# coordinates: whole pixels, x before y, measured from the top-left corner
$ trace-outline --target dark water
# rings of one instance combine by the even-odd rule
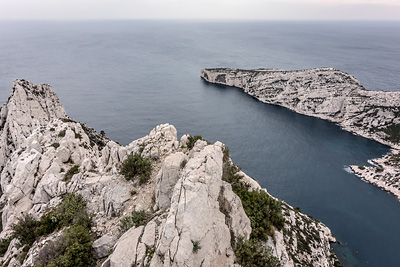
[[[399,266],[400,204],[396,198],[365,182],[343,169],[350,164],[367,164],[367,160],[389,152],[387,147],[343,131],[332,123],[296,114],[283,108],[260,103],[237,89],[207,84],[199,78],[200,69],[206,67],[221,67],[302,69],[316,67],[333,67],[353,74],[368,90],[400,90],[398,75],[400,68],[400,22],[394,22],[245,22],[135,21],[94,22],[0,22],[0,101],[5,102],[10,92],[13,78],[23,78],[38,83],[49,83],[58,94],[70,116],[99,130],[104,130],[111,138],[124,144],[147,134],[157,124],[168,122],[176,126],[179,136],[185,133],[199,134],[211,141],[221,140],[229,147],[234,160],[246,172],[255,178],[274,195],[326,223],[344,246],[335,246],[335,250],[347,266]]]

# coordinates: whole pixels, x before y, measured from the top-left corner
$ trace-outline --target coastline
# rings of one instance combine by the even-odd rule
[[[297,113],[330,121],[338,125],[341,129],[362,137],[376,141],[392,148],[390,154],[373,160],[378,166],[359,166],[349,165],[352,172],[369,182],[396,196],[400,200],[400,168],[398,167],[400,146],[400,92],[370,91],[366,90],[354,76],[332,68],[320,68],[288,71],[272,69],[245,70],[225,68],[201,69],[201,77],[207,82],[236,87],[241,89],[261,102],[285,107]]]
[[[228,149],[221,142],[209,143],[198,136],[183,135],[179,142],[176,128],[168,123],[156,126],[149,134],[123,146],[109,139],[104,133],[100,133],[68,116],[62,104],[49,85],[36,84],[23,80],[16,80],[10,97],[0,110],[0,149],[1,191],[0,198],[2,221],[0,263],[16,267],[43,265],[60,260],[63,255],[52,255],[56,248],[66,244],[64,237],[72,231],[83,230],[75,224],[84,215],[72,213],[72,222],[68,221],[69,227],[58,229],[51,226],[58,221],[58,211],[75,210],[94,215],[83,226],[88,238],[74,243],[85,247],[85,251],[70,257],[86,262],[81,266],[91,266],[88,262],[96,262],[97,266],[235,266],[250,259],[241,257],[241,244],[247,247],[257,245],[257,254],[287,267],[293,267],[298,263],[309,266],[337,266],[338,261],[329,243],[336,242],[329,228],[320,222],[268,194],[255,180],[239,170],[231,160]],[[25,242],[25,232],[16,232],[15,227],[30,229],[34,236]],[[73,236],[81,236],[80,232],[74,232]],[[36,230],[46,228],[46,232]],[[133,170],[133,174],[124,170]]]

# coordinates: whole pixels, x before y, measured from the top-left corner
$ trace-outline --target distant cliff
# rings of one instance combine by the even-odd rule
[[[203,69],[200,76],[208,82],[241,88],[246,93],[265,103],[283,106],[298,113],[331,121],[336,123],[346,130],[390,146],[395,150],[383,161],[375,161],[380,167],[363,167],[351,166],[353,170],[367,180],[400,197],[400,169],[399,165],[400,133],[400,92],[369,91],[364,89],[356,78],[344,72],[331,68],[319,68],[304,70],[288,71],[272,69],[245,70],[225,68],[218,68],[214,69]]]
[[[1,222],[0,245],[0,265],[10,266],[238,266],[242,264],[264,266],[267,262],[271,266],[294,266],[298,265],[333,266],[337,261],[328,243],[335,240],[325,225],[272,197],[252,179],[238,169],[231,161],[226,147],[220,142],[211,144],[198,137],[185,135],[178,141],[175,127],[168,124],[159,125],[146,136],[132,142],[126,146],[119,145],[93,129],[68,117],[58,98],[49,85],[36,85],[23,80],[16,80],[10,97],[0,111]]]

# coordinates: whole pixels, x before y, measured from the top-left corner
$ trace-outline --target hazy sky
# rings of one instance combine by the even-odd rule
[[[125,19],[260,19],[271,20],[280,19],[311,20],[330,19],[361,20],[371,19],[386,20],[400,20],[400,0],[0,0],[0,19],[10,19],[14,20],[27,19]]]

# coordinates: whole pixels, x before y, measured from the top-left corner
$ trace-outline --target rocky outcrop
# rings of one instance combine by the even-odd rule
[[[384,190],[389,192],[400,198],[400,150],[393,149],[390,154],[385,156],[381,158],[370,160],[375,166],[361,166],[351,165],[350,167],[352,171],[366,181],[376,185]]]
[[[222,179],[223,171],[224,145],[219,142],[211,144],[199,139],[191,150],[186,147],[188,136],[184,136],[179,144],[175,127],[168,124],[159,125],[146,136],[123,146],[111,141],[104,135],[67,117],[56,96],[47,85],[34,85],[25,81],[16,81],[11,97],[1,110],[3,127],[0,131],[0,136],[7,136],[7,150],[4,150],[0,184],[2,191],[0,200],[2,216],[1,243],[12,233],[12,225],[28,214],[36,221],[59,204],[66,193],[80,194],[86,202],[94,221],[91,231],[96,238],[92,245],[94,258],[99,266],[237,266],[233,245],[238,238],[248,239],[252,231],[251,222],[244,210],[240,199],[233,191],[231,185]],[[318,221],[308,222],[309,218],[283,203],[284,216],[288,219],[284,230],[277,231],[265,245],[272,247],[274,255],[278,257],[284,266],[295,266],[294,259],[306,264],[317,263],[321,266],[333,266],[328,240],[331,231]],[[41,237],[30,247],[19,247],[17,239],[13,238],[0,262],[9,266],[31,266],[45,263],[60,240],[64,240],[63,228],[49,235]],[[128,181],[119,172],[121,164],[130,154],[138,154],[152,161],[152,171],[148,182],[141,184],[136,180]],[[134,213],[143,212],[149,215],[148,220],[140,225],[131,225],[123,232],[122,222]],[[299,237],[302,233],[313,247],[301,251]],[[258,183],[243,173],[243,180],[255,189],[259,188]],[[17,124],[13,124],[14,113],[30,115]],[[19,112],[14,104],[19,103]],[[32,95],[33,100],[24,99]],[[24,105],[24,101],[34,101]],[[311,238],[313,234],[320,239]],[[30,124],[29,116],[34,121]]]
[[[289,71],[270,69],[244,70],[224,68],[220,69],[203,69],[200,76],[208,82],[238,87],[246,93],[265,103],[273,104],[285,107],[298,113],[331,121],[340,125],[343,129],[390,146],[396,149],[400,149],[400,92],[369,91],[364,89],[358,80],[346,73],[332,68],[322,68],[294,71]],[[381,168],[387,169],[383,178],[381,173],[369,174],[356,170],[364,179],[376,184],[399,197],[400,181],[397,172],[382,163]],[[373,168],[367,168],[371,172]]]

